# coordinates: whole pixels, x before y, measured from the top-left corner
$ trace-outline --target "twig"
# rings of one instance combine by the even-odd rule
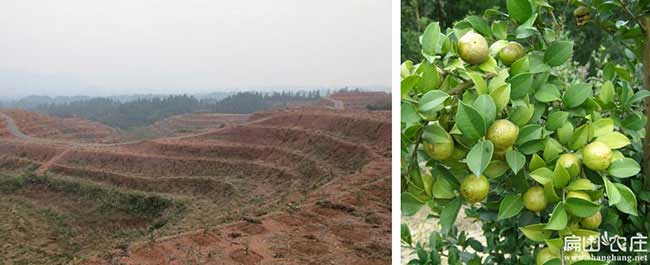
[[[648,29],[645,29],[642,22],[639,17],[635,16],[627,6],[624,2],[623,0],[618,0],[618,1],[626,12],[632,19],[636,21],[642,30],[642,31],[646,31]]]

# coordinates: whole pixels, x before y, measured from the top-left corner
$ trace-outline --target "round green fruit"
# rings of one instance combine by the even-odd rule
[[[495,149],[505,150],[512,146],[516,142],[519,132],[519,128],[515,124],[508,120],[504,119],[496,120],[488,129],[486,138],[491,141],[494,145]]]
[[[470,64],[479,64],[483,62],[487,59],[489,51],[488,44],[485,38],[481,35],[474,32],[468,32],[459,39],[458,46],[458,53],[461,59],[466,62]]]
[[[606,170],[609,166],[611,162],[613,154],[610,147],[604,143],[595,141],[589,144],[584,147],[582,152],[583,154],[583,163],[589,168],[596,171],[601,171]]]
[[[597,212],[597,213],[590,217],[582,218],[580,222],[581,226],[584,228],[592,230],[597,230],[600,225],[601,225],[602,221],[602,216],[600,212]]]
[[[460,192],[463,197],[467,200],[473,203],[479,202],[485,199],[489,192],[490,185],[486,177],[482,175],[478,177],[472,173],[464,178],[461,184],[461,188]]]
[[[516,42],[510,42],[510,43],[500,50],[498,54],[498,57],[504,65],[509,66],[516,61],[521,58],[525,55],[525,51],[523,47],[523,46]]]
[[[570,153],[566,153],[568,154],[563,154],[558,158],[557,162],[561,166],[566,169],[570,176],[571,177],[576,177],[580,172],[581,166],[579,158],[574,154]]]
[[[445,160],[451,157],[454,151],[454,142],[451,136],[447,133],[448,142],[442,143],[431,143],[425,142],[423,143],[424,149],[428,156],[433,159],[438,160]]]
[[[543,210],[547,207],[548,203],[544,193],[544,188],[537,186],[528,189],[523,195],[523,199],[524,207],[529,210],[535,212],[539,212]]]
[[[588,201],[592,201],[591,196],[585,192],[581,191],[569,191],[566,196],[568,198],[576,198],[583,199]]]
[[[536,265],[542,265],[551,260],[555,258],[555,254],[554,256],[549,248],[542,248],[538,253],[536,257]]]

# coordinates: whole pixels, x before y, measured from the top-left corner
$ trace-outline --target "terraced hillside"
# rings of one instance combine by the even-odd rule
[[[0,227],[0,240],[9,240],[16,247],[0,250],[0,256],[11,257],[12,262],[60,264],[70,262],[74,264],[389,264],[390,258],[390,114],[381,112],[292,108],[253,114],[247,121],[216,125],[199,133],[188,133],[178,136],[119,144],[82,144],[11,136],[0,138],[0,191],[3,195],[0,201],[0,217],[8,222],[7,227]],[[41,253],[35,256],[28,252]]]
[[[208,129],[212,129],[221,127],[227,124],[242,123],[248,120],[249,115],[239,114],[229,114],[207,113],[192,113],[188,114],[184,114],[172,116],[159,121],[151,126],[153,130],[163,135],[175,135],[193,133],[204,131]]]
[[[79,118],[57,118],[44,114],[24,111],[17,109],[0,110],[0,115],[5,115],[12,119],[16,126],[19,127],[21,132],[31,137],[48,139],[80,142],[87,143],[113,143],[119,141],[119,136],[114,129],[103,124],[86,120]]]

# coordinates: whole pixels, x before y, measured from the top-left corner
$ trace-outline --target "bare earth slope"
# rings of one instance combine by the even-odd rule
[[[23,124],[39,128],[28,121],[16,122],[11,115],[0,116],[5,134],[0,136],[0,171],[31,170],[47,178],[12,179],[0,177],[0,192],[24,205],[25,212],[34,214],[27,219],[45,226],[54,215],[62,227],[75,227],[72,231],[59,235],[62,229],[29,231],[25,238],[38,238],[39,233],[53,234],[52,245],[27,241],[16,242],[43,252],[41,261],[90,264],[390,264],[390,113],[312,108],[291,108],[257,113],[244,122],[238,117],[227,123],[211,123],[208,117],[200,117],[198,123],[207,128],[173,137],[125,143],[82,143],[67,140],[68,136],[44,138],[33,130],[23,131]],[[4,250],[20,262],[19,249]],[[24,216],[17,219],[9,211],[7,219],[21,223]],[[193,124],[197,119],[185,120],[181,117],[176,123]],[[6,124],[16,124],[19,130],[12,133]],[[94,230],[92,239],[82,234]],[[0,200],[0,216],[4,208]],[[74,245],[61,245],[67,241]],[[92,244],[79,247],[84,242]]]

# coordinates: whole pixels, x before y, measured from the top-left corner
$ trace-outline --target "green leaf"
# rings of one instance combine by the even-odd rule
[[[562,127],[557,130],[558,139],[560,143],[567,146],[570,140],[573,135],[573,130],[574,130],[573,126],[570,122],[566,122]]]
[[[402,192],[400,200],[401,204],[401,207],[402,215],[406,216],[410,216],[413,215],[419,211],[419,210],[423,205],[413,194],[406,192]]]
[[[544,63],[552,67],[561,65],[572,57],[573,53],[573,41],[557,41],[552,43],[551,43],[547,49],[544,54]]]
[[[631,97],[628,103],[627,103],[628,105],[633,104],[639,102],[643,99],[649,96],[650,96],[650,91],[646,90],[641,90],[635,94],[632,98]]]
[[[555,167],[554,174],[554,179],[553,177],[554,182],[554,186],[558,188],[562,188],[567,185],[571,178],[567,170],[558,163],[557,162]]]
[[[474,175],[478,176],[482,175],[483,171],[487,168],[491,159],[492,159],[493,149],[494,148],[492,142],[488,140],[482,140],[475,144],[472,148],[468,153],[466,158],[467,164],[470,170]]]
[[[550,230],[561,230],[565,228],[566,228],[568,221],[568,216],[564,208],[564,204],[562,202],[558,203],[557,203],[551,215],[551,217],[549,221],[545,227],[545,229]]]
[[[486,122],[477,110],[471,106],[459,101],[458,107],[455,118],[456,120],[456,125],[466,138],[475,140],[485,135],[486,131]]]
[[[501,220],[509,218],[514,216],[518,214],[524,207],[524,205],[520,195],[515,194],[505,195],[500,204],[498,213],[497,220]]]
[[[595,185],[588,179],[584,178],[579,178],[570,183],[566,188],[570,191],[592,191],[596,189]]]
[[[605,186],[608,197],[609,203],[610,206],[619,203],[622,198],[622,197],[617,187],[610,181],[605,177],[603,176],[602,178]]]
[[[481,95],[474,101],[473,105],[475,108],[482,116],[486,122],[486,124],[488,127],[495,121],[497,113],[496,111],[496,107],[495,103],[489,95]]]
[[[462,198],[458,197],[451,201],[441,209],[440,218],[439,222],[441,226],[441,234],[447,235],[452,226],[455,222],[459,211],[462,205]]]
[[[410,230],[407,224],[402,223],[401,226],[401,241],[402,241],[410,245],[412,243],[412,239]]]
[[[506,160],[508,164],[514,173],[517,174],[523,167],[526,161],[526,159],[524,155],[519,152],[515,150],[507,150],[505,154]]]
[[[511,93],[510,97],[513,99],[519,99],[525,97],[529,93],[532,86],[533,81],[532,74],[528,73],[521,73],[517,75],[510,78],[509,82],[511,85]]]
[[[487,168],[483,173],[483,174],[489,178],[496,178],[503,175],[504,174],[509,170],[509,167],[507,163],[503,161],[499,160],[491,160]]]
[[[433,22],[428,25],[424,32],[422,36],[421,42],[423,51],[431,55],[435,55],[439,49],[440,38],[441,32],[439,22]]]
[[[512,63],[510,67],[510,73],[513,77],[514,76],[521,73],[525,73],[529,71],[529,61],[527,56],[525,56]]]
[[[422,138],[423,138],[425,142],[433,144],[448,143],[452,142],[453,141],[447,131],[443,128],[437,123],[430,123],[430,124],[423,128]]]
[[[645,125],[645,117],[637,113],[632,113],[627,116],[621,121],[621,126],[624,128],[635,131],[643,129]]]
[[[490,37],[492,33],[489,26],[485,20],[481,17],[477,16],[468,16],[466,19],[472,26],[475,30],[486,37]]]
[[[608,173],[613,176],[619,178],[627,178],[635,175],[639,173],[641,169],[639,164],[633,159],[629,158],[622,158],[624,159],[617,160],[613,162],[608,169]]]
[[[592,84],[578,83],[580,84],[575,84],[569,87],[566,91],[563,98],[564,103],[570,108],[573,108],[578,106],[585,102],[588,98],[592,96]]]
[[[616,206],[620,211],[634,216],[638,216],[637,211],[637,201],[636,197],[634,193],[631,189],[624,185],[619,183],[613,184],[618,188],[622,198],[621,200]]]
[[[605,135],[614,131],[614,121],[610,118],[604,118],[594,122],[592,125],[593,131],[593,137],[597,137]]]
[[[562,146],[558,141],[553,138],[547,138],[546,143],[544,148],[543,157],[545,161],[552,161],[560,155],[564,150]]]
[[[404,98],[408,96],[410,91],[412,91],[412,90],[420,79],[420,77],[416,75],[412,75],[405,78],[401,81],[401,98]]]
[[[529,166],[529,170],[532,171],[545,167],[546,165],[545,161],[536,153],[532,156]]]
[[[493,100],[497,109],[497,113],[502,111],[508,104],[510,100],[510,92],[511,94],[510,86],[509,84],[505,84],[493,90],[489,93],[490,97],[492,97]]]
[[[449,184],[450,184],[456,189],[460,187],[460,183],[456,177],[446,168],[439,164],[434,167],[431,168],[431,171],[432,175],[440,176],[446,179]]]
[[[406,103],[407,104],[401,104],[401,122],[408,124],[410,124],[415,123],[420,121],[420,117],[417,114],[414,106],[410,104]]]
[[[423,113],[427,113],[430,114],[437,111],[441,110],[444,106],[444,102],[449,98],[448,94],[440,90],[431,90],[422,96],[418,103],[418,110]]]
[[[566,203],[565,208],[571,215],[578,217],[583,217],[581,218],[593,216],[597,212],[600,210],[600,205],[593,202],[578,198],[571,197],[566,199]]]
[[[525,103],[521,101],[517,101],[520,103],[513,102],[513,106],[510,110],[509,114],[509,118],[515,125],[519,126],[523,126],[527,124],[533,116],[535,110],[534,105]]]
[[[421,74],[422,77],[416,87],[416,90],[420,93],[425,93],[432,90],[437,89],[440,82],[440,74],[438,71],[437,66],[427,61],[423,61],[418,68],[418,70]]]
[[[545,126],[547,130],[553,131],[561,127],[567,122],[569,114],[568,112],[560,111],[556,111],[549,114],[547,121]]]
[[[607,80],[598,90],[596,96],[596,98],[600,104],[606,107],[613,106],[615,94],[615,91],[614,86],[611,81]]]
[[[549,203],[554,203],[559,202],[561,199],[557,193],[555,187],[553,183],[553,181],[550,181],[543,185],[544,187],[544,194]]]
[[[573,150],[577,150],[585,146],[585,145],[590,138],[590,125],[588,124],[583,124],[583,125],[577,128],[573,134],[570,141],[569,142],[569,147]]]
[[[547,239],[549,239],[553,232],[554,231],[548,230],[543,229],[547,225],[539,223],[541,224],[537,224],[529,225],[524,227],[520,227],[519,230],[529,239],[533,241],[539,242],[543,242]]]
[[[542,137],[542,128],[540,125],[536,124],[530,124],[521,128],[516,143],[516,145],[520,145],[527,142],[534,140],[541,139]]]
[[[482,74],[481,74],[477,72],[467,72],[468,75],[473,82],[476,89],[479,95],[486,94],[488,93],[487,82],[483,79]]]
[[[497,63],[492,57],[488,56],[488,57],[484,62],[479,65],[479,69],[484,72],[496,74],[499,70]]]
[[[532,14],[532,7],[528,0],[507,0],[506,6],[510,17],[520,24],[526,22]]]
[[[559,90],[555,85],[548,83],[546,83],[541,86],[539,90],[535,93],[535,99],[541,102],[547,103],[548,102],[557,101],[561,100],[561,94]]]
[[[441,177],[437,177],[433,185],[431,194],[434,198],[439,199],[451,199],[455,197],[454,189],[445,178]],[[422,176],[425,176],[429,174],[426,174]]]
[[[630,140],[624,135],[618,132],[611,132],[609,133],[601,136],[595,139],[598,141],[607,144],[610,148],[614,149],[618,149],[626,146],[630,144],[631,144]]]
[[[541,167],[529,173],[529,176],[535,180],[537,182],[542,185],[544,185],[549,182],[553,182],[553,171],[545,167]]]
[[[507,37],[507,25],[505,22],[499,21],[494,21],[491,28],[494,35],[497,39],[501,40],[505,40]]]

